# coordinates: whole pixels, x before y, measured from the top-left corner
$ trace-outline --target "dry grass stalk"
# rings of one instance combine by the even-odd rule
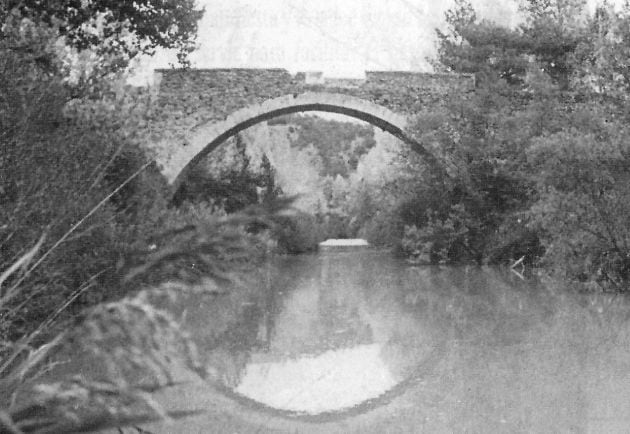
[[[253,223],[265,225],[273,223],[273,218],[286,208],[287,201],[262,210],[258,207],[248,209],[241,213],[197,225],[191,225],[165,234],[157,239],[158,249],[134,260],[124,280],[126,286],[137,285],[130,295],[118,301],[99,305],[87,311],[75,327],[36,350],[28,345],[32,336],[17,344],[5,345],[0,373],[0,389],[7,391],[9,399],[0,403],[0,432],[21,433],[72,432],[96,430],[119,426],[132,425],[152,420],[185,417],[192,412],[166,412],[152,397],[151,392],[177,384],[173,373],[183,368],[205,379],[207,374],[199,359],[196,347],[189,336],[167,312],[155,307],[155,301],[163,299],[174,301],[186,293],[216,294],[223,283],[237,280],[235,270],[243,269],[252,257],[251,246],[242,228]],[[27,403],[16,406],[16,394],[29,378],[42,373],[48,358],[54,351],[69,347],[74,353],[83,349],[105,366],[105,378],[96,380],[76,376],[64,381],[33,387],[33,396]],[[20,269],[33,270],[27,266],[35,258],[40,243],[3,274],[3,283]],[[159,276],[148,287],[145,283],[150,275]]]

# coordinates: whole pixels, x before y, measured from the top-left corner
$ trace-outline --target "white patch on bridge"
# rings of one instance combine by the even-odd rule
[[[236,129],[245,122],[272,112],[283,109],[298,108],[304,106],[319,104],[357,112],[359,119],[366,120],[370,117],[379,119],[403,130],[407,123],[407,118],[394,112],[387,108],[363,99],[343,94],[310,92],[296,95],[288,95],[268,100],[258,105],[249,106],[235,112],[223,121],[219,122],[210,122],[194,129],[188,136],[185,145],[175,144],[159,147],[164,150],[156,157],[157,161],[170,184],[174,184],[178,177],[195,156],[202,152],[211,144],[217,146],[221,143],[213,143],[222,135],[231,130]],[[318,111],[334,111],[318,107]]]
[[[369,243],[364,239],[329,239],[325,241],[318,244],[321,247],[362,247],[369,246]]]

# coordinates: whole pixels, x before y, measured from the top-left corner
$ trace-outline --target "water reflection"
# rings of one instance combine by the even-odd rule
[[[216,380],[241,395],[273,408],[312,414],[342,410],[382,396],[414,374],[423,361],[433,354],[451,332],[450,309],[436,306],[448,299],[421,285],[431,285],[429,276],[419,278],[420,269],[410,269],[385,254],[372,252],[346,252],[278,259],[265,270],[265,296],[258,300],[259,310],[252,310],[249,324],[250,338],[238,333],[225,337],[218,346],[208,349],[210,369]],[[249,348],[242,345],[245,341],[250,342]]]
[[[204,325],[220,305],[201,306],[190,329],[214,334],[211,339],[199,339],[216,382],[237,402],[274,414],[317,421],[333,421],[362,414],[381,406],[404,402],[406,407],[397,408],[396,421],[372,429],[373,433],[388,429],[392,423],[403,431],[450,432],[564,432],[568,431],[623,432],[630,424],[630,307],[626,300],[602,294],[587,295],[535,281],[525,281],[504,270],[461,267],[410,267],[386,254],[365,251],[282,258],[262,272],[254,297],[243,303],[239,322],[229,324],[221,334]]]
[[[329,350],[316,356],[302,356],[282,360],[269,360],[268,354],[262,353],[253,356],[235,390],[238,393],[275,408],[316,414],[354,406],[362,402],[383,394],[395,386],[401,380],[394,377],[381,355],[383,348],[378,343],[334,350]]]
[[[195,379],[167,391],[157,399],[171,410],[202,409],[210,414],[205,418],[178,421],[177,430],[168,425],[150,432],[314,432],[488,432],[627,432],[630,425],[630,298],[605,294],[579,294],[566,287],[520,279],[507,271],[469,267],[411,267],[384,253],[362,252],[280,258],[263,270],[252,287],[209,299],[191,299],[174,307],[176,317],[186,316],[186,327],[193,335],[212,375],[209,384]],[[82,363],[84,373],[94,365]]]

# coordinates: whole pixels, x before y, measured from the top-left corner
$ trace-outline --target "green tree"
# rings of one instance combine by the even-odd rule
[[[32,48],[28,42],[16,37],[27,23],[49,30],[52,34],[63,38],[68,45],[80,50],[90,50],[101,56],[114,56],[124,63],[139,54],[153,54],[158,47],[178,50],[180,60],[185,60],[187,54],[193,50],[199,20],[205,11],[197,7],[194,0],[168,0],[164,1],[142,0],[132,2],[121,0],[6,0],[0,4],[0,22],[5,23],[0,32],[0,40],[12,39],[14,43],[7,48],[28,53]]]
[[[247,153],[247,146],[242,137],[238,134],[233,141],[224,145],[224,154],[213,155],[206,159],[205,164],[199,164],[195,167],[174,196],[173,202],[177,207],[186,201],[194,203],[205,202],[212,203],[224,208],[226,212],[231,213],[238,211],[250,205],[258,203],[258,189],[262,187],[262,178],[251,166],[251,160]]]
[[[260,177],[262,188],[263,188],[261,200],[263,204],[270,204],[282,194],[282,189],[276,184],[276,171],[269,160],[266,154],[263,154],[260,169],[261,172]]]
[[[448,32],[437,31],[439,44],[438,53],[438,61],[450,71],[473,73],[481,83],[491,83],[499,79],[505,80],[510,84],[522,85],[529,70],[533,68],[541,68],[565,89],[573,72],[573,57],[578,47],[586,38],[584,27],[580,25],[584,12],[584,2],[580,0],[528,0],[522,5],[521,9],[525,16],[525,23],[514,29],[507,28],[488,21],[478,19],[470,3],[466,0],[458,0],[454,9],[447,12],[446,16]]]
[[[436,29],[438,40],[438,57],[439,65],[450,71],[475,74],[477,81],[481,83],[490,83],[502,78],[512,84],[521,82],[527,68],[528,60],[525,55],[526,49],[526,41],[518,30],[509,29],[487,21],[479,21],[471,4],[466,0],[457,0],[455,7],[446,13],[446,20],[449,30],[445,33]]]
[[[419,138],[432,147],[450,173],[446,183],[435,184],[428,180],[429,191],[440,191],[442,205],[423,200],[422,189],[410,203],[419,204],[401,209],[404,222],[408,225],[403,242],[409,252],[427,253],[447,261],[470,257],[465,252],[480,252],[486,263],[524,257],[538,261],[563,276],[607,288],[625,289],[630,278],[630,258],[627,217],[629,152],[627,148],[628,52],[629,6],[616,10],[603,3],[591,17],[586,13],[583,1],[531,0],[524,3],[525,23],[515,29],[503,29],[491,23],[478,21],[468,2],[458,2],[455,10],[448,14],[450,33],[440,34],[440,58],[447,68],[455,71],[476,73],[478,87],[471,95],[453,95],[443,114],[420,117],[417,126]]]
[[[575,61],[579,65],[574,78],[577,86],[587,91],[603,94],[621,101],[625,101],[630,90],[630,73],[627,67],[630,61],[630,8],[627,4],[622,10],[616,10],[611,6],[604,2],[589,19],[586,25],[591,36],[580,44],[576,52]]]
[[[177,18],[184,11],[168,3],[151,4],[144,2],[103,2],[7,1],[0,4],[0,226],[0,266],[5,267],[18,257],[45,232],[47,236],[41,248],[45,254],[34,271],[21,284],[20,297],[3,306],[0,324],[0,340],[10,341],[29,333],[72,297],[71,309],[82,303],[93,303],[121,295],[119,264],[122,257],[146,246],[146,239],[156,228],[165,211],[165,182],[138,145],[149,133],[142,127],[151,115],[150,96],[131,92],[121,87],[116,93],[118,83],[92,74],[88,82],[74,79],[75,66],[68,66],[65,48],[88,51],[104,62],[108,72],[119,72],[135,54],[157,47],[183,47],[184,39],[192,40],[195,27],[187,20],[198,20],[189,3],[181,3],[189,12]],[[152,28],[139,28],[143,14]],[[169,35],[168,28],[178,24],[181,30]],[[120,62],[107,60],[107,56],[117,58]],[[97,23],[98,31],[90,28]],[[168,17],[169,23],[159,21]]]
[[[603,121],[602,107],[591,107],[585,110],[591,117],[591,124],[575,124],[566,130],[536,140],[529,151],[531,162],[538,170],[538,187],[540,198],[530,211],[532,224],[541,227],[546,250],[545,261],[551,268],[568,277],[599,284],[605,288],[624,289],[630,279],[630,227],[628,220],[630,197],[630,150],[629,146],[630,132],[625,125],[614,124],[610,126]],[[594,118],[601,122],[598,129],[593,123]]]
[[[579,45],[591,37],[584,24],[586,16],[586,0],[528,0],[522,4],[521,9],[525,13],[526,23],[521,26],[523,35],[528,41],[527,50],[536,57],[536,61],[542,66],[543,71],[549,75],[564,89],[568,87],[571,76],[575,70],[574,55]]]

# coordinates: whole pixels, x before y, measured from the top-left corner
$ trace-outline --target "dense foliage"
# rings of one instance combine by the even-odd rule
[[[193,168],[191,173],[175,195],[173,200],[175,205],[180,205],[186,201],[194,203],[202,202],[216,204],[229,213],[239,211],[249,206],[261,202],[269,202],[278,197],[283,192],[275,183],[274,169],[264,153],[258,168],[252,167],[251,158],[246,151],[247,147],[241,136],[237,136],[203,163]],[[226,151],[233,151],[229,156]]]
[[[493,23],[478,20],[470,4],[459,0],[456,8],[447,14],[449,32],[438,32],[440,62],[449,71],[475,73],[478,86],[473,94],[452,96],[443,112],[420,115],[418,122],[419,138],[433,148],[451,170],[451,177],[422,189],[441,193],[436,205],[426,201],[424,192],[410,202],[414,213],[403,215],[407,227],[403,244],[409,253],[423,254],[435,260],[488,262],[515,261],[520,258],[548,267],[567,277],[605,288],[627,288],[630,262],[628,211],[629,136],[627,127],[628,113],[627,47],[630,12],[627,6],[619,12],[606,5],[599,7],[593,16],[586,13],[583,2],[527,1],[522,9],[527,20],[516,29],[503,28]]]
[[[32,41],[24,38],[13,39],[15,27],[19,28],[22,37],[26,26],[63,38],[65,44],[80,51],[89,50],[102,59],[115,57],[115,69],[124,66],[132,58],[139,54],[152,54],[157,47],[176,49],[181,60],[185,60],[187,54],[193,50],[197,31],[197,24],[203,13],[203,9],[197,8],[194,0],[169,0],[165,1],[143,0],[138,1],[70,0],[6,0],[0,4],[0,21],[4,24],[0,30],[0,39],[5,40],[14,39],[6,48],[43,57],[44,53],[33,53]]]
[[[179,361],[198,376],[205,376],[192,341],[163,306],[163,301],[189,295],[215,297],[219,286],[237,282],[234,272],[245,273],[267,250],[264,236],[252,237],[243,228],[256,226],[260,232],[273,222],[260,216],[278,211],[272,197],[267,198],[264,209],[247,209],[228,217],[222,209],[202,204],[184,204],[180,209],[169,207],[170,193],[163,178],[142,145],[152,139],[151,122],[156,116],[151,94],[124,85],[124,69],[136,54],[150,52],[154,47],[189,49],[199,16],[191,2],[2,2],[0,44],[0,385],[0,432],[68,432],[96,430],[189,414],[166,412],[146,393],[173,385],[171,371]],[[58,350],[75,357],[79,347],[108,369],[102,379],[79,376],[30,389],[25,400],[16,396],[47,369],[48,358]]]
[[[126,383],[95,383],[78,380],[41,389],[44,408],[64,411],[43,421],[32,417],[43,408],[36,405],[14,413],[16,389],[61,339],[40,346],[73,318],[84,325],[72,328],[73,339],[104,353],[105,337],[117,342],[111,364],[135,366],[142,360],[162,379],[162,352],[182,356],[197,374],[204,375],[186,339],[169,316],[149,305],[149,284],[158,288],[157,296],[171,298],[207,277],[205,292],[214,293],[218,284],[231,281],[233,269],[244,270],[271,248],[293,253],[311,250],[324,238],[365,237],[373,244],[400,248],[411,260],[433,263],[517,263],[540,266],[592,288],[627,290],[630,277],[630,122],[630,5],[616,10],[604,4],[590,15],[579,0],[528,0],[523,4],[524,23],[514,29],[479,20],[470,4],[461,0],[447,14],[448,30],[438,32],[440,69],[475,74],[477,86],[472,93],[450,95],[443,105],[416,114],[410,133],[434,153],[444,170],[436,170],[391,138],[385,139],[367,126],[302,116],[270,121],[269,142],[254,152],[252,138],[238,137],[212,160],[199,164],[172,202],[165,181],[142,146],[152,135],[149,125],[157,117],[151,95],[132,90],[115,80],[135,56],[161,47],[179,49],[181,60],[192,47],[201,12],[192,1],[4,1],[0,7],[0,361],[0,389],[9,391],[0,400],[0,431],[19,432],[26,425],[78,422],[81,429],[93,427],[76,413],[78,395],[99,399],[116,397],[116,405],[143,395]],[[279,197],[299,194],[296,213],[263,220],[258,212],[276,213]],[[138,359],[140,350],[124,341],[146,342],[153,350]],[[160,287],[162,280],[183,280],[181,287]],[[119,414],[106,414],[105,422],[115,425]],[[77,317],[85,307],[107,302]],[[149,407],[151,418],[160,411]]]
[[[74,304],[91,303],[121,295],[120,272],[127,255],[147,247],[147,237],[160,227],[165,219],[171,219],[164,194],[167,185],[140,146],[150,132],[140,128],[152,116],[151,95],[132,91],[123,85],[124,77],[117,79],[133,56],[156,47],[181,48],[193,40],[199,13],[188,3],[177,6],[166,3],[126,2],[9,2],[0,6],[0,149],[0,268],[5,269],[46,234],[40,251],[44,253],[35,267],[19,279],[21,296],[3,302],[0,325],[0,340],[10,341],[27,334],[72,297]],[[139,28],[140,19],[151,27]],[[99,73],[107,73],[107,80],[99,78]],[[104,37],[89,26],[97,26]],[[172,26],[180,30],[168,32]]]

